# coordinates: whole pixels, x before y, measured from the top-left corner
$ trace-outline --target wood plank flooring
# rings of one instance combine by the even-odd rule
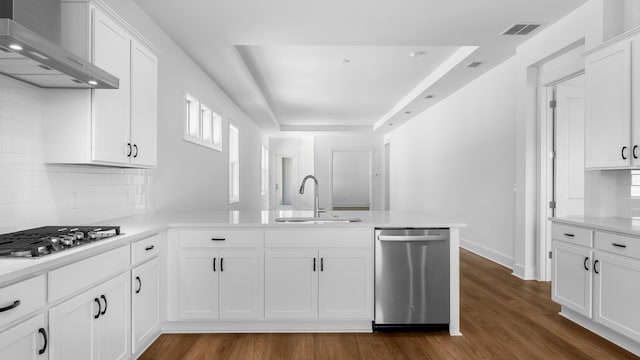
[[[550,284],[533,281],[523,281],[511,275],[511,271],[465,250],[461,250],[461,325],[462,337],[451,337],[445,332],[349,334],[213,334],[163,335],[141,356],[140,360],[212,359],[428,359],[640,359],[630,353],[558,315],[560,307],[550,300]]]

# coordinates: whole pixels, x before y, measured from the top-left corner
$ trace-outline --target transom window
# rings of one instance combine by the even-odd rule
[[[185,125],[184,140],[222,152],[222,146],[221,125],[222,119],[220,115],[215,112],[209,107],[203,104],[196,98],[190,94],[186,94],[186,110]]]

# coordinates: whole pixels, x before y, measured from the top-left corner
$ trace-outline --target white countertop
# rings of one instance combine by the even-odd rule
[[[572,217],[552,218],[551,221],[564,224],[571,225],[588,227],[600,230],[631,235],[640,236],[640,220],[610,217],[577,217]]]
[[[275,222],[276,217],[312,217],[312,211],[227,211],[191,210],[189,211],[165,211],[148,213],[100,222],[94,225],[107,225],[120,226],[122,235],[48,255],[38,259],[0,258],[0,286],[35,275],[102,252],[118,247],[163,231],[169,228],[320,228],[342,229],[392,227],[461,228],[467,226],[458,220],[444,218],[421,212],[363,211],[340,211],[321,213],[321,219],[336,216],[347,218],[360,218],[362,222],[342,223],[285,223]],[[640,234],[640,225],[637,232]]]

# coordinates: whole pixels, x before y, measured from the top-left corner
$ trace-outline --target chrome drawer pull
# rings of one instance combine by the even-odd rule
[[[568,233],[564,233],[565,236],[569,237],[573,237],[576,235]]]
[[[146,251],[149,251],[154,249],[154,245],[152,245],[150,246],[145,248]]]
[[[227,239],[225,238],[211,238],[211,241],[224,241]]]
[[[615,247],[624,248],[626,248],[626,245],[622,244],[614,243],[611,244]]]

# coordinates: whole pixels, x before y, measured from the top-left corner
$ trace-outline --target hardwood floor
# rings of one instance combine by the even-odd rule
[[[465,250],[461,250],[461,325],[462,337],[451,337],[445,332],[405,333],[342,334],[216,334],[163,335],[139,358],[143,360],[208,359],[547,359],[639,359],[630,353],[558,315],[560,307],[550,300],[550,283],[523,281],[511,275],[511,271]]]

